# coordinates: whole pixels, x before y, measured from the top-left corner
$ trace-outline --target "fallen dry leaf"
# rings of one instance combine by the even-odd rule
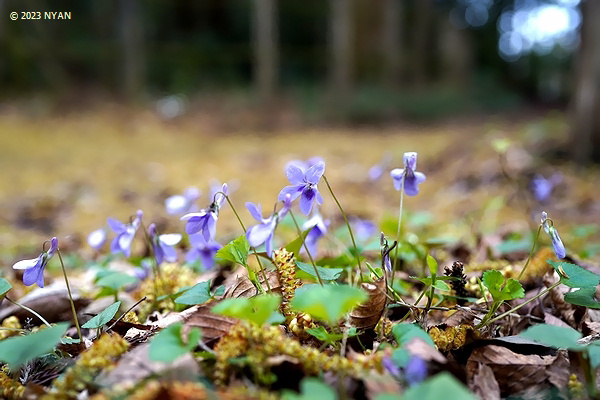
[[[495,377],[491,367],[484,363],[472,362],[467,364],[467,376],[468,386],[481,400],[498,400],[501,398],[499,385]]]
[[[386,292],[385,280],[383,277],[372,283],[362,283],[361,287],[368,293],[369,297],[366,302],[357,306],[351,311],[349,321],[351,325],[359,329],[370,329],[376,326],[385,308],[387,299]]]
[[[238,277],[234,284],[227,288],[224,298],[254,297],[257,293],[257,289],[247,276],[241,276],[243,277]],[[266,271],[267,278],[271,291],[277,293],[281,293],[281,288],[277,274],[275,271]],[[261,272],[257,272],[257,278],[266,292],[269,289],[265,283],[265,280]]]

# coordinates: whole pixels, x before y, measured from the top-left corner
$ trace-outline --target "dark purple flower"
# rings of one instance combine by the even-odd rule
[[[369,220],[357,218],[351,218],[350,220],[355,236],[360,240],[364,240],[368,239],[374,235],[376,231],[376,224]]]
[[[306,215],[310,214],[315,200],[318,205],[323,204],[323,199],[318,189],[318,184],[325,170],[325,163],[322,160],[304,171],[293,163],[287,166],[286,173],[287,177],[292,185],[284,187],[279,194],[278,201],[284,201],[287,195],[290,195],[291,201],[293,201],[300,196],[300,210]]]
[[[330,220],[323,220],[321,215],[317,211],[312,217],[303,224],[302,229],[303,231],[309,229],[310,229],[305,238],[305,243],[310,255],[313,257],[315,257],[317,253],[317,245],[319,240],[327,233],[327,229],[330,224]],[[305,250],[303,246],[300,250]]]
[[[154,256],[158,266],[165,260],[169,262],[175,262],[177,259],[177,253],[174,247],[181,239],[183,235],[175,233],[158,235],[156,231],[156,225],[153,223],[148,226],[148,234],[153,247]]]
[[[92,232],[88,235],[87,240],[88,244],[97,251],[101,250],[105,242],[106,238],[106,232],[104,229],[100,228]]]
[[[407,364],[404,369],[405,374],[405,378],[410,387],[421,382],[427,378],[428,371],[428,366],[426,361],[417,355],[413,355],[409,360]]]
[[[542,216],[541,223],[543,228],[546,233],[551,238],[555,254],[560,259],[565,258],[566,254],[565,248],[556,229],[554,228],[552,220],[548,219],[546,212],[542,212]]]
[[[392,269],[392,265],[389,254],[391,250],[389,247],[388,243],[383,232],[381,232],[380,239],[380,246],[382,258],[382,262],[384,269],[391,272]]]
[[[142,210],[138,210],[134,219],[130,224],[125,224],[113,218],[108,218],[107,221],[109,226],[117,235],[113,240],[111,244],[111,252],[115,254],[120,252],[124,253],[126,257],[129,257],[131,252],[131,244],[136,232],[140,225],[143,214]]]
[[[184,214],[192,212],[196,212],[198,209],[196,202],[196,200],[200,197],[201,193],[196,187],[189,187],[184,191],[183,195],[175,195],[168,197],[165,201],[165,206],[168,214],[174,215],[177,214]]]
[[[48,262],[58,250],[58,242],[56,237],[52,237],[50,244],[50,248],[46,251],[41,253],[37,258],[24,260],[18,262],[13,265],[13,269],[19,269],[24,270],[23,277],[23,283],[27,286],[37,283],[39,287],[44,288],[44,270]]]
[[[216,225],[219,211],[225,200],[225,197],[228,193],[228,189],[227,184],[223,184],[221,190],[223,193],[216,194],[213,201],[208,208],[200,210],[199,212],[189,213],[180,218],[182,220],[186,220],[186,233],[192,235],[201,232],[207,241],[215,240],[216,232]]]
[[[558,173],[554,173],[549,179],[545,179],[542,175],[535,175],[531,182],[531,188],[533,192],[534,196],[540,203],[544,203],[548,201],[553,190],[556,185],[562,181],[562,175]]]
[[[213,269],[215,262],[215,256],[217,252],[223,246],[214,241],[206,241],[203,235],[190,235],[191,248],[186,255],[186,262],[191,264],[197,260],[200,259],[204,268],[207,269]]]
[[[371,167],[368,172],[368,178],[371,182],[375,182],[381,178],[391,162],[391,155],[389,152],[385,152],[381,161],[381,162]]]
[[[417,152],[406,152],[403,157],[404,163],[404,169],[397,168],[392,170],[390,174],[394,181],[394,186],[396,190],[401,190],[403,189],[407,196],[416,196],[419,192],[418,185],[426,180],[426,177],[423,173],[415,171],[417,160]]]
[[[246,234],[249,245],[255,248],[265,243],[266,248],[266,252],[269,257],[272,255],[273,247],[273,239],[275,230],[280,220],[282,220],[289,211],[291,203],[291,197],[288,193],[284,200],[284,205],[280,211],[272,214],[269,218],[263,218],[261,205],[250,202],[246,202],[246,207],[253,217],[260,223],[249,228]]]

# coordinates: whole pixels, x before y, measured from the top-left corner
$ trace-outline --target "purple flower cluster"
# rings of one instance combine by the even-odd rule
[[[273,250],[273,243],[274,233],[279,221],[281,221],[289,211],[291,206],[291,197],[288,193],[284,199],[284,205],[280,211],[273,213],[269,218],[263,218],[261,205],[250,202],[246,202],[246,207],[255,220],[261,222],[249,228],[246,233],[246,237],[250,246],[256,248],[264,243],[266,248],[266,252],[269,257],[271,257]]]
[[[203,234],[196,234],[194,235],[190,235],[191,248],[186,255],[186,262],[191,264],[200,259],[204,268],[207,269],[213,269],[215,262],[215,256],[217,252],[222,246],[218,243],[212,240],[208,241],[205,238]]]
[[[181,241],[183,235],[175,233],[158,235],[156,231],[156,225],[153,223],[148,226],[148,233],[153,249],[154,256],[157,264],[158,265],[162,264],[163,260],[170,262],[175,262],[177,259],[177,252],[174,246]]]
[[[300,196],[300,209],[305,215],[309,215],[315,202],[319,205],[323,204],[323,199],[318,189],[318,184],[325,171],[325,164],[322,160],[304,170],[295,164],[288,164],[286,171],[286,175],[291,184],[282,189],[278,197],[278,201],[285,201],[288,194],[293,201]]]
[[[131,251],[131,245],[136,232],[141,224],[143,214],[142,210],[138,210],[135,217],[131,223],[125,224],[113,218],[108,218],[107,222],[112,231],[118,235],[113,240],[111,244],[111,252],[114,254],[122,252],[126,257],[130,257]]]
[[[215,194],[214,201],[210,204],[208,208],[200,210],[199,212],[185,214],[181,219],[187,221],[186,226],[186,233],[192,235],[201,232],[206,240],[207,241],[215,240],[216,232],[216,227],[219,211],[223,204],[228,193],[228,189],[227,184],[222,184],[222,193]]]
[[[397,168],[392,170],[390,174],[394,181],[394,186],[396,190],[404,190],[407,196],[416,196],[419,192],[418,185],[426,180],[426,176],[422,173],[416,171],[417,156],[417,152],[406,152],[403,157],[404,165],[404,169]]]
[[[198,211],[198,207],[195,201],[200,197],[201,193],[200,190],[195,187],[188,187],[182,195],[175,195],[168,197],[165,201],[165,206],[167,213],[171,215],[184,214]]]

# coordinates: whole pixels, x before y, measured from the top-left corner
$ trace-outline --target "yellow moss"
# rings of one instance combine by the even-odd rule
[[[283,314],[290,320],[295,317],[295,313],[290,309],[290,305],[295,293],[295,289],[301,286],[303,284],[295,277],[296,269],[296,261],[293,253],[288,251],[284,248],[282,248],[274,251],[273,262],[275,266],[281,287],[282,299],[281,309]]]
[[[8,374],[8,366],[3,366],[0,370],[0,393],[3,399],[11,400],[15,399],[21,399],[25,391],[25,387],[18,382],[12,379]]]
[[[434,342],[440,351],[444,351],[455,350],[465,345],[469,336],[478,337],[479,333],[475,330],[473,326],[467,325],[461,325],[453,327],[446,327],[444,330],[437,327],[432,327],[428,332]]]
[[[15,316],[10,316],[2,321],[1,327],[10,329],[5,329],[0,330],[0,340],[13,336],[18,335],[19,331],[15,329],[22,329],[19,319]]]
[[[474,263],[470,263],[464,266],[464,272],[472,272],[492,270],[501,270],[505,267],[509,265],[509,262],[505,260],[486,260],[486,261]]]
[[[577,399],[584,398],[584,389],[583,385],[579,380],[576,374],[571,374],[569,378],[569,380],[567,386],[572,397],[572,398]]]
[[[528,281],[534,279],[538,279],[542,277],[549,271],[553,269],[552,266],[547,263],[547,260],[552,259],[550,260],[558,261],[552,249],[548,247],[543,247],[532,257],[529,264],[522,277],[522,281]]]
[[[133,323],[137,324],[139,323],[139,319],[137,315],[134,311],[130,311],[122,318],[123,322]]]
[[[215,348],[217,356],[214,372],[215,383],[219,386],[226,386],[232,369],[229,363],[229,359],[245,355],[249,366],[253,368],[255,373],[260,375],[269,372],[264,362],[268,357],[276,355],[285,355],[295,358],[303,366],[305,373],[313,375],[323,371],[333,371],[347,375],[359,377],[373,369],[382,372],[382,353],[377,353],[370,357],[357,357],[354,361],[337,355],[329,355],[315,348],[301,345],[297,340],[286,337],[278,327],[259,327],[244,323],[240,323],[231,329],[227,335],[223,336]]]
[[[42,400],[59,400],[75,398],[93,379],[100,371],[108,371],[114,367],[114,359],[121,355],[129,348],[129,344],[120,336],[116,334],[103,334],[93,345],[82,353],[76,363],[70,368],[66,372],[63,376],[55,380],[51,389],[47,394],[42,397]]]

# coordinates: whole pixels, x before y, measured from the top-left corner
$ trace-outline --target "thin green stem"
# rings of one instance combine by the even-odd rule
[[[253,252],[259,265],[259,267],[263,276],[264,281],[267,287],[267,291],[271,293],[271,288],[266,273],[266,269],[263,265],[255,249],[253,247]],[[246,234],[247,230],[231,200],[230,201],[229,196],[222,192],[218,192],[215,194],[221,193],[226,199],[244,232]],[[262,286],[257,279],[258,286],[262,291]],[[247,265],[246,268],[250,268]]]
[[[39,318],[46,326],[51,327],[51,325],[38,313],[32,309],[24,305],[18,303],[5,296],[4,298],[11,303],[29,312]]]
[[[538,294],[530,299],[507,311],[494,318],[490,319],[486,322],[482,321],[482,323],[476,328],[481,328],[503,318],[521,308],[526,305],[542,296],[558,286],[561,282],[559,281],[554,284]]]
[[[84,340],[83,339],[75,307],[74,302],[70,288],[66,271],[60,250],[57,247],[57,254],[58,254],[67,289],[70,301],[72,311],[74,320],[77,330],[80,341]]]
[[[328,189],[341,212],[347,226],[355,252],[355,254],[357,261],[359,271],[358,278],[360,278],[360,274],[362,270],[359,253],[350,224],[346,214],[334,193],[325,175],[322,176],[322,177],[328,188]]]
[[[398,253],[400,241],[401,227],[403,207],[404,187],[404,179],[402,179],[402,185],[401,189],[399,209],[398,216],[398,221],[397,234],[396,238],[397,244],[394,255],[394,259],[392,267],[391,282],[393,286],[394,281],[396,269],[396,265],[398,257]]]
[[[322,286],[324,285],[319,273],[315,262],[306,244],[305,239],[295,217],[293,212],[290,209],[289,213],[292,218],[293,221],[301,240],[305,250],[307,253],[313,267],[315,271],[319,284]]]
[[[533,242],[533,244],[527,260],[523,268],[518,276],[517,280],[520,281],[526,269],[529,264],[531,259],[541,231],[542,227],[542,225],[541,224],[538,228],[536,236]]]

